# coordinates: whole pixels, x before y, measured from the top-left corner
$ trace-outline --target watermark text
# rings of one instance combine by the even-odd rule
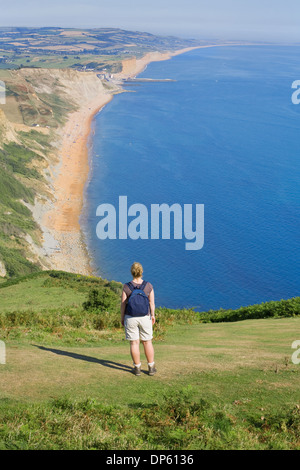
[[[109,239],[114,240],[116,239],[125,240],[129,238],[133,240],[142,239],[147,239],[156,240],[161,239],[168,240],[172,239],[177,240],[186,239],[185,250],[201,250],[204,244],[204,204],[184,204],[182,205],[175,203],[171,205],[165,204],[151,204],[150,210],[143,204],[136,203],[128,207],[127,196],[119,196],[119,207],[116,209],[114,205],[105,203],[98,206],[96,212],[96,216],[101,218],[96,227],[96,232],[98,239],[102,240]]]
[[[300,340],[297,340],[293,342],[291,347],[293,348],[291,349],[296,349],[296,350],[292,355],[292,363],[296,365],[300,364]]]
[[[0,365],[5,365],[6,363],[6,347],[4,341],[1,341],[0,339]]]
[[[293,89],[297,90],[292,94],[292,103],[296,105],[300,104],[300,80],[295,80],[292,85],[292,89]]]
[[[4,82],[0,80],[0,104],[4,105],[5,103],[6,105],[6,89],[5,84]]]

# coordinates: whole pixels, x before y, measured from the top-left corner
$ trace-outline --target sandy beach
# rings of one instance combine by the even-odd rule
[[[91,125],[94,117],[114,96],[101,88],[98,94],[91,93],[92,99],[81,106],[79,110],[69,115],[67,122],[60,133],[61,141],[58,152],[58,163],[51,170],[52,175],[51,187],[52,199],[43,204],[37,203],[34,214],[42,229],[44,237],[43,244],[43,250],[47,260],[47,265],[52,269],[63,270],[88,275],[92,274],[89,257],[80,227],[79,219],[83,208],[84,189],[88,178],[89,170],[89,156],[88,143],[91,131]]]
[[[181,49],[177,51],[173,52],[159,53],[161,52],[152,52],[148,53],[140,59],[129,59],[123,61],[123,69],[121,73],[114,75],[118,78],[123,79],[133,78],[144,71],[148,64],[152,62],[156,62],[168,60],[177,55],[182,54],[189,51],[203,47],[208,47],[206,46],[199,46],[197,47],[193,47]]]
[[[186,48],[175,52],[161,53],[157,52],[149,53],[140,59],[130,59],[123,61],[123,69],[121,73],[115,75],[113,82],[113,91],[108,92],[95,74],[81,74],[84,81],[88,76],[90,81],[97,80],[97,85],[93,84],[92,90],[86,91],[86,97],[80,95],[80,110],[70,114],[68,120],[61,133],[61,142],[58,154],[58,164],[52,170],[52,200],[42,204],[37,203],[33,212],[42,229],[44,235],[43,246],[43,252],[47,259],[46,266],[51,269],[62,270],[87,275],[93,274],[90,260],[79,222],[83,207],[84,190],[89,174],[89,164],[88,143],[91,131],[91,126],[94,116],[112,99],[114,94],[122,92],[121,84],[123,79],[132,78],[141,73],[150,62],[167,60],[174,56],[197,48]]]
[[[43,224],[52,234],[59,246],[50,255],[50,261],[53,268],[84,274],[92,274],[87,253],[80,229],[79,218],[82,210],[84,189],[89,174],[88,153],[88,141],[91,130],[91,124],[95,115],[112,99],[112,95],[102,94],[79,111],[72,114],[63,130],[63,138],[60,156],[60,171],[53,183],[55,198],[53,208],[44,215]]]

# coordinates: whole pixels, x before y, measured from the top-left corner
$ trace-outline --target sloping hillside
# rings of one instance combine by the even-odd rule
[[[0,71],[0,77],[6,84],[6,104],[0,106],[0,264],[0,275],[16,276],[51,267],[42,246],[42,233],[39,222],[31,212],[38,201],[42,205],[47,201],[53,199],[52,178],[59,160],[59,150],[63,135],[63,127],[67,120],[68,115],[105,92],[103,84],[94,73],[81,73],[75,70],[65,69],[61,70],[21,69],[22,70]]]
[[[50,271],[34,274],[0,283],[0,336],[6,347],[6,364],[0,364],[1,385],[0,396],[0,449],[154,449],[160,450],[209,449],[299,449],[300,414],[299,407],[300,366],[292,361],[293,348],[300,322],[299,298],[244,308],[244,315],[240,316],[238,311],[220,311],[224,322],[213,323],[216,319],[216,312],[197,313],[190,310],[157,309],[157,321],[154,327],[155,358],[158,372],[153,378],[148,376],[146,358],[141,354],[142,372],[140,377],[133,376],[131,358],[121,325],[119,308],[121,284],[100,279],[61,272]],[[245,319],[255,317],[255,311],[261,319]],[[263,319],[262,310],[268,318]],[[230,321],[235,318],[245,321]]]
[[[74,274],[61,271],[44,271],[13,279],[0,283],[0,325],[2,338],[13,339],[16,335],[26,341],[42,338],[50,344],[63,340],[73,344],[79,341],[92,344],[104,335],[119,337],[121,332],[120,315],[120,298],[123,284],[113,281],[109,281],[97,277]],[[166,308],[157,308],[156,338],[163,339],[171,325],[178,325],[216,323],[231,323],[239,321],[272,318],[287,318],[300,317],[300,297],[291,299],[262,303],[262,304],[244,307],[236,310],[225,310],[202,312],[197,312],[191,309],[174,310]]]

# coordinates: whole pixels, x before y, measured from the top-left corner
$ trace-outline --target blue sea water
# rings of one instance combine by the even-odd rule
[[[299,263],[300,139],[300,107],[291,102],[293,80],[300,80],[300,46],[237,46],[199,49],[175,57],[168,61],[150,64],[138,78],[167,79],[176,80],[171,82],[146,82],[127,87],[128,92],[116,96],[95,118],[93,143],[90,157],[91,171],[82,218],[82,225],[91,257],[99,275],[106,278],[126,282],[130,280],[130,267],[133,261],[140,261],[144,267],[144,277],[155,285],[156,305],[171,307],[194,307],[198,310],[232,308],[272,300],[279,300],[299,295],[300,277]],[[99,240],[96,235],[96,226],[100,219],[96,215],[97,205],[111,203],[118,209],[118,199],[122,195],[128,196],[128,204],[141,203],[150,208],[151,204],[205,204],[205,243],[200,251],[185,251],[185,240]]]

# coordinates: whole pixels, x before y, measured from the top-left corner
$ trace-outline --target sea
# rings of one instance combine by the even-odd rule
[[[123,93],[117,95],[94,119],[92,143],[90,147],[90,174],[85,193],[85,201],[81,224],[90,256],[97,275],[124,283],[131,280],[130,266],[136,260],[144,267],[144,278],[153,284],[157,306],[172,308],[193,308],[197,311],[216,309],[235,309],[243,306],[298,296],[300,292],[299,248],[300,244],[300,105],[294,104],[292,83],[300,79],[300,46],[250,46],[213,47],[194,50],[161,62],[153,62],[138,76],[136,82],[125,84]],[[174,224],[171,216],[170,239],[151,239],[150,207],[155,204],[180,205],[183,211],[186,204],[192,205],[194,212],[193,226],[195,230],[195,205],[204,206],[204,244],[200,250],[186,250],[186,238],[174,239]],[[115,239],[98,239],[97,228],[102,216],[97,215],[97,208],[104,203],[115,209],[118,224],[119,196],[126,196],[128,205],[143,204],[149,212],[149,237],[141,239],[120,239],[117,230]],[[131,216],[128,223],[135,219]]]

